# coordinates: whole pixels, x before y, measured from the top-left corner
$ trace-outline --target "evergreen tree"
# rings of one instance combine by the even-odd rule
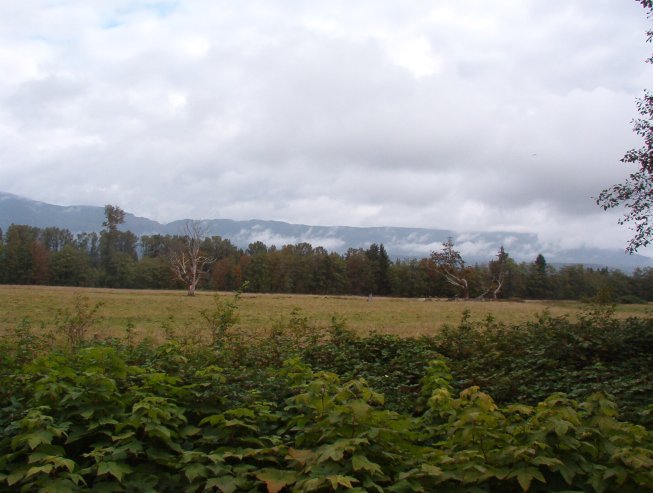
[[[271,288],[269,262],[267,248],[254,249],[248,248],[248,252],[252,252],[245,255],[248,259],[245,269],[245,277],[249,283],[249,290],[256,292],[269,292]],[[256,242],[259,243],[264,246],[261,242]]]
[[[5,275],[7,284],[28,284],[30,278],[32,266],[32,260],[28,245],[37,238],[35,229],[28,226],[11,224],[8,229],[6,235],[5,258]]]
[[[549,269],[545,258],[542,254],[538,254],[535,260],[529,269],[527,288],[527,297],[534,299],[544,299],[551,296],[549,274]]]
[[[373,279],[371,292],[381,295],[389,295],[391,290],[389,274],[391,263],[383,244],[378,245],[374,243],[365,251],[365,254],[369,263],[369,268],[372,274]]]
[[[348,291],[350,294],[363,295],[368,295],[374,292],[374,274],[367,256],[365,250],[350,248],[345,255],[346,275],[347,279]]]
[[[65,246],[74,244],[74,238],[72,233],[67,229],[63,229],[56,227],[47,227],[39,231],[39,236],[40,240],[50,253],[61,251]]]
[[[90,264],[90,257],[85,251],[75,247],[71,244],[66,244],[59,250],[52,253],[50,258],[51,280],[53,284],[63,286],[89,286],[93,284],[94,278],[93,271]]]
[[[0,228],[0,284],[5,283],[5,253],[4,236],[2,228]]]
[[[117,206],[106,205],[104,226],[100,236],[100,261],[102,272],[102,284],[107,287],[131,287],[134,263],[137,258],[136,249],[137,237],[129,231],[124,232],[118,231],[118,226],[124,223],[125,212]]]

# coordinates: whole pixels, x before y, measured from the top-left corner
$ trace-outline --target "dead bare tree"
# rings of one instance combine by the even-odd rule
[[[496,256],[498,258],[489,262],[488,267],[488,284],[486,288],[476,299],[483,300],[491,291],[492,295],[492,299],[497,300],[503,288],[506,279],[509,259],[509,255],[505,250],[503,246],[501,246]]]
[[[469,299],[469,286],[466,278],[465,263],[460,253],[453,248],[454,244],[452,238],[448,238],[447,242],[443,243],[443,247],[441,252],[431,252],[431,259],[436,265],[447,281],[460,290],[461,298],[465,299]]]
[[[169,256],[173,273],[175,277],[187,286],[187,292],[188,296],[194,296],[199,281],[207,275],[208,268],[216,259],[201,254],[201,244],[205,236],[205,232],[198,221],[187,221],[184,226],[184,235],[181,242],[172,249]]]
[[[477,300],[484,300],[488,294],[488,293],[492,292],[492,299],[497,300],[502,289],[506,276],[504,271],[500,271],[496,276],[492,277],[489,283],[483,292],[476,297]]]
[[[495,300],[497,300],[501,291],[502,290],[505,279],[505,271],[501,271],[495,279],[495,281],[494,288],[492,292],[494,301]]]
[[[489,267],[492,278],[493,291],[492,292],[494,300],[498,299],[499,295],[502,291],[508,272],[510,259],[502,244],[496,255],[497,258],[489,263]]]

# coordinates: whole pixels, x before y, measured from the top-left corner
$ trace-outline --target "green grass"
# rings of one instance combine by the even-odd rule
[[[547,309],[552,316],[566,315],[575,316],[588,306],[577,302],[562,302],[530,301],[526,302],[428,301],[413,299],[375,297],[370,303],[366,297],[268,294],[256,294],[244,293],[239,304],[240,321],[237,326],[242,329],[257,331],[269,329],[274,323],[289,317],[292,310],[298,308],[309,321],[319,326],[328,326],[334,315],[344,319],[348,328],[364,335],[371,331],[407,336],[433,335],[445,324],[457,324],[464,310],[469,310],[473,320],[483,319],[490,315],[500,322],[516,324],[532,319]],[[199,291],[196,297],[189,297],[182,291],[127,290],[33,286],[0,286],[0,332],[10,330],[27,317],[36,328],[42,324],[46,330],[54,327],[58,309],[71,306],[77,296],[87,297],[91,304],[104,303],[99,312],[102,318],[90,332],[100,337],[114,336],[122,338],[128,325],[132,324],[137,337],[151,337],[157,341],[163,340],[165,333],[164,326],[168,325],[178,333],[190,333],[202,328],[199,311],[213,307],[215,293]],[[623,305],[617,309],[617,317],[643,315],[649,308],[645,305]],[[232,293],[219,293],[220,297],[230,298]]]

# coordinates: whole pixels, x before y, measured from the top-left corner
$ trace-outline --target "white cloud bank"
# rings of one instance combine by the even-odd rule
[[[628,123],[636,116],[634,99],[653,82],[644,60],[652,47],[645,44],[646,16],[637,2],[567,0],[395,2],[383,1],[213,1],[25,0],[0,5],[0,190],[58,204],[118,204],[126,210],[164,222],[182,218],[272,219],[310,224],[366,226],[390,225],[458,230],[535,232],[545,241],[564,246],[624,247],[630,232],[616,225],[617,215],[601,212],[591,200],[605,187],[622,180],[629,170],[618,161],[628,148],[639,144]]]

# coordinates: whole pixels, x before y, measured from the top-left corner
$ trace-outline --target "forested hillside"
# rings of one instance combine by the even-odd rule
[[[243,250],[220,236],[200,237],[199,251],[208,261],[199,275],[198,289],[235,290],[248,281],[250,291],[286,293],[376,295],[412,297],[462,297],[550,299],[581,299],[599,296],[604,301],[622,301],[653,300],[653,268],[640,268],[629,274],[615,270],[586,268],[580,265],[551,266],[541,254],[529,262],[515,262],[503,248],[498,251],[495,259],[485,264],[468,265],[450,241],[427,257],[410,259],[390,259],[383,244],[373,244],[365,249],[350,249],[343,255],[306,243],[290,244],[279,248],[256,241]],[[168,235],[138,236],[107,225],[101,233],[74,234],[65,229],[12,225],[4,232],[0,231],[0,282],[6,284],[43,284],[69,286],[166,289],[185,288],[185,284],[173,276],[172,263],[173,253],[183,247],[188,237]]]
[[[218,235],[229,240],[235,247],[246,250],[250,244],[259,241],[278,248],[288,244],[309,243],[314,246],[320,246],[344,256],[349,248],[368,248],[372,243],[383,244],[391,259],[419,258],[424,256],[447,239],[451,237],[465,254],[465,259],[469,264],[486,263],[501,245],[508,248],[512,258],[519,262],[531,262],[538,252],[543,252],[549,262],[556,265],[581,263],[588,266],[616,268],[631,273],[635,268],[653,267],[653,260],[644,254],[626,254],[623,248],[602,248],[585,245],[572,248],[545,241],[533,232],[497,231],[472,231],[462,225],[463,230],[386,226],[379,227],[323,226],[311,224],[293,224],[281,221],[253,219],[249,220],[215,219],[202,219],[201,224],[207,236]],[[32,200],[0,191],[0,228],[6,232],[13,223],[43,228],[54,227],[71,230],[72,234],[101,232],[105,208],[96,206],[60,206]],[[129,230],[137,236],[180,235],[187,221],[178,220],[167,223],[162,223],[125,211],[124,222],[119,228],[123,231]]]

